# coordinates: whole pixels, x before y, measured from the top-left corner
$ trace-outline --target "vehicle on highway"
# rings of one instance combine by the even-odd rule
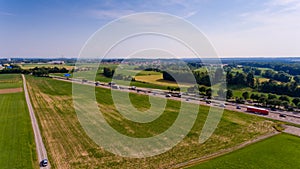
[[[247,107],[247,112],[248,112],[264,115],[268,115],[269,113],[269,111],[267,109],[261,108],[250,106]]]
[[[117,84],[113,82],[109,82],[108,85],[111,86],[115,85]]]
[[[117,85],[112,85],[111,88],[114,89],[119,89],[121,88]]]
[[[287,116],[284,114],[279,114],[279,117],[281,117],[285,118]]]
[[[179,93],[171,93],[171,96],[181,98],[182,95]]]
[[[96,83],[95,81],[95,86],[99,86],[100,84],[100,82],[98,80]]]
[[[220,104],[219,107],[225,108],[226,107],[225,104]]]
[[[212,102],[210,100],[206,100],[206,103],[209,104]]]
[[[165,97],[171,97],[171,94],[166,94]]]
[[[236,109],[241,109],[241,107],[240,106],[236,106]]]
[[[44,167],[48,166],[48,160],[47,159],[43,159],[40,163],[40,167]]]
[[[136,86],[131,86],[130,85],[129,90],[136,90]]]

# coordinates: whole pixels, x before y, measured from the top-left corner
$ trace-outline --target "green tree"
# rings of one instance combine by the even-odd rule
[[[268,94],[268,100],[276,99],[278,97],[274,94]]]
[[[246,92],[243,92],[242,95],[245,100],[249,99],[249,94],[246,90]]]
[[[211,88],[207,88],[209,89],[206,89],[206,96],[211,97],[212,93],[212,89]]]
[[[103,75],[107,77],[112,77],[114,73],[114,72],[115,71],[110,68],[104,67],[103,71]]]
[[[258,101],[259,97],[259,95],[257,94],[251,94],[250,98],[253,100],[254,100]]]
[[[290,102],[290,100],[288,96],[284,95],[283,95],[279,97],[279,100],[283,101]]]
[[[291,101],[297,106],[300,101],[300,98],[295,98]]]
[[[233,96],[233,91],[229,89],[227,91],[226,97],[227,99],[231,99]]]
[[[204,93],[206,91],[206,87],[202,86],[200,88],[199,86],[199,91],[200,93]]]
[[[249,72],[247,75],[246,79],[247,83],[248,86],[252,88],[255,86],[255,81],[254,77],[253,72]]]

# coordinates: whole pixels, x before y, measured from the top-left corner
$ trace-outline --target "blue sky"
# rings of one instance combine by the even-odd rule
[[[135,1],[112,1],[90,0],[0,0],[0,57],[58,57],[63,56],[68,57],[77,56],[80,50],[88,38],[97,30],[109,22],[122,16],[139,12],[163,12],[182,17],[198,27],[208,38],[213,44],[220,55],[232,57],[239,56],[300,56],[300,49],[298,45],[300,41],[300,0],[227,0],[199,0],[195,1],[173,0]]]

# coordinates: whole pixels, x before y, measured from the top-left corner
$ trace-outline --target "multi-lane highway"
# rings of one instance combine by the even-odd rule
[[[262,115],[250,113],[246,111],[248,105],[243,104],[239,104],[240,109],[237,109],[237,103],[223,102],[225,105],[224,109],[231,110],[232,110],[253,115],[262,116],[271,119],[287,122],[300,125],[300,114],[295,114],[294,112],[280,111],[269,111],[269,115]],[[135,90],[131,90],[128,86],[116,85],[119,87],[112,88],[109,84],[103,83],[99,83],[98,82],[97,87],[107,88],[111,88],[114,90],[119,90],[127,92],[134,92],[142,94],[153,95],[151,96],[161,97],[165,98],[168,91],[156,89],[144,88],[136,88]],[[168,99],[170,99],[187,102],[204,105],[211,106],[219,107],[221,102],[216,100],[211,100],[211,104],[207,104],[203,98],[200,98],[192,95],[188,95],[183,93],[181,97],[168,97]],[[60,80],[76,83],[88,85],[95,86],[96,82],[92,81],[85,80],[79,79],[68,78],[57,76],[50,76],[53,78]]]

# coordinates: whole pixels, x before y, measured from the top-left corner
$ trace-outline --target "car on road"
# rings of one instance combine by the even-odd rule
[[[284,114],[279,114],[279,117],[281,117],[285,118],[287,116]]]
[[[166,94],[165,97],[171,97],[171,94]]]
[[[240,106],[236,106],[236,109],[241,109],[241,107]]]
[[[219,107],[225,108],[226,107],[225,104],[220,104]]]
[[[47,159],[43,159],[40,163],[40,167],[44,167],[48,166],[48,160]]]
[[[210,104],[212,102],[210,100],[206,100],[206,104]]]
[[[136,86],[131,86],[130,85],[129,90],[136,90]]]
[[[119,89],[121,88],[117,85],[112,85],[111,88],[114,89]]]

